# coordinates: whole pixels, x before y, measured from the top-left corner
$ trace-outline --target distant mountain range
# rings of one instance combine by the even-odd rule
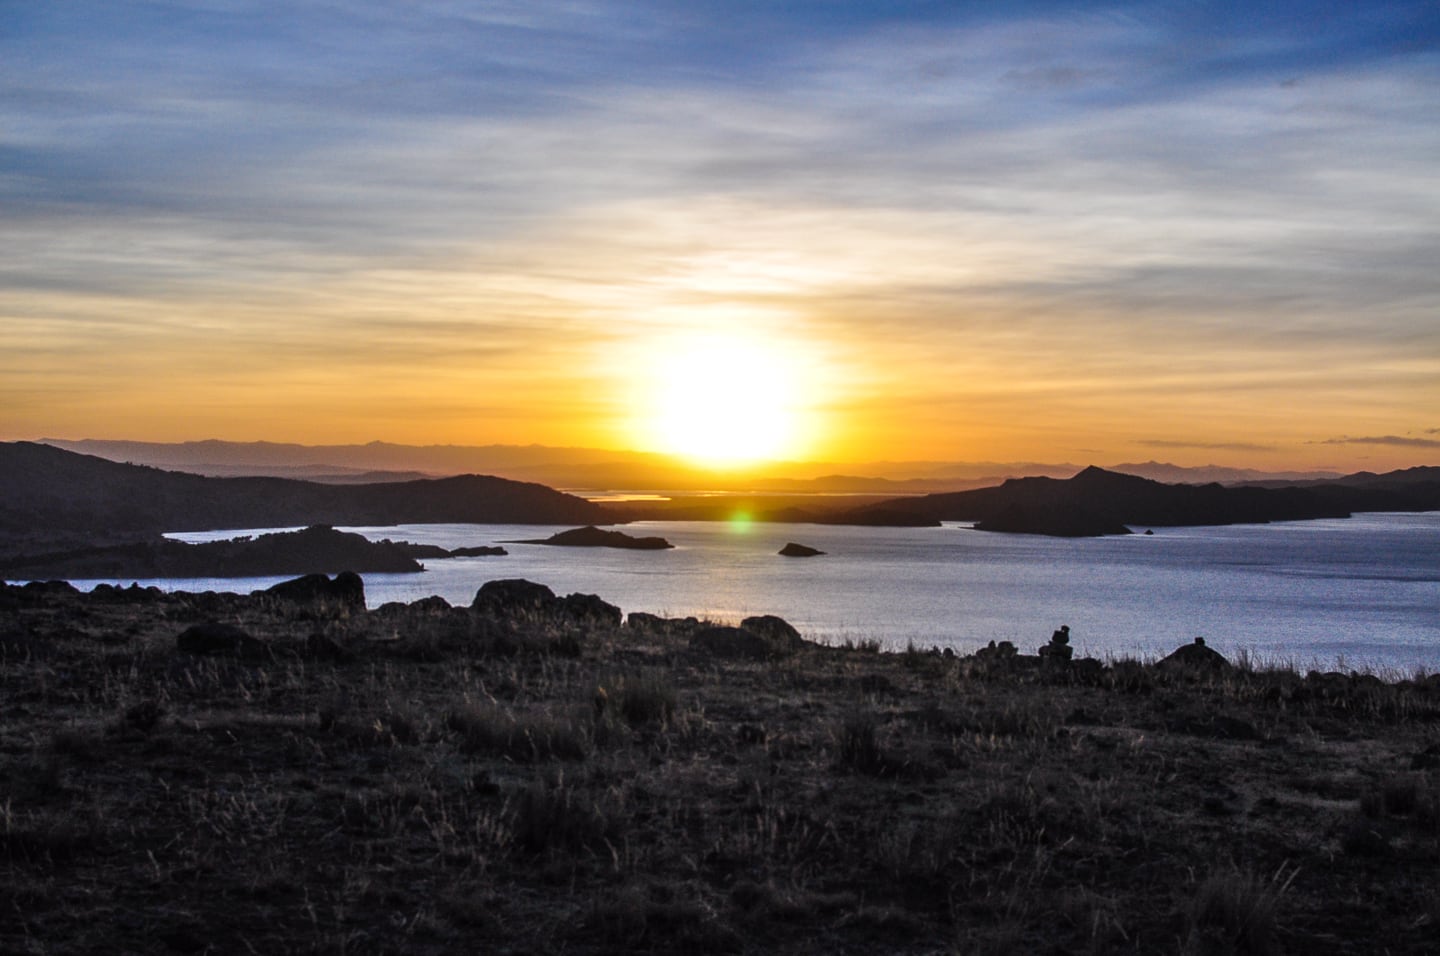
[[[574,447],[520,446],[416,446],[377,442],[354,445],[309,446],[283,443],[207,441],[168,443],[98,440],[42,439],[43,444],[112,460],[216,477],[273,476],[336,483],[408,480],[464,474],[496,475],[565,489],[757,492],[771,494],[919,494],[992,487],[1011,477],[1070,477],[1083,467],[1074,463],[972,462],[769,463],[744,471],[708,471],[664,455]],[[1192,468],[1151,461],[1113,465],[1110,470],[1161,481],[1185,483],[1330,480],[1341,476],[1332,472],[1267,472],[1210,465]]]
[[[364,484],[327,484],[276,477],[214,478],[118,463],[33,442],[0,443],[0,552],[13,556],[154,540],[162,532],[324,525],[389,525],[413,523],[501,523],[603,525],[640,517],[677,517],[660,502],[610,508],[537,484],[479,475]],[[1347,516],[1356,511],[1440,510],[1440,467],[1415,468],[1381,475],[1361,473],[1331,480],[1276,486],[1168,483],[1089,466],[1068,479],[1039,476],[1010,479],[990,488],[885,499],[813,496],[752,513],[751,519],[865,525],[925,525],[945,520],[974,522],[983,530],[1074,536],[1125,533],[1133,529],[1180,525],[1210,525]],[[705,499],[718,503],[684,517],[733,517],[735,499]],[[173,557],[155,550],[155,561]]]
[[[1012,479],[997,487],[895,500],[874,506],[892,516],[898,510],[929,520],[972,521],[982,530],[1073,536],[1124,534],[1135,528],[1230,524],[1343,517],[1359,511],[1440,511],[1440,467],[1413,468],[1381,475],[1361,473],[1330,481],[1276,487],[1168,484],[1090,466],[1066,480],[1041,477]],[[858,519],[873,509],[866,508],[851,517]]]
[[[0,531],[15,535],[40,531],[107,535],[309,525],[382,525],[435,522],[578,524],[604,523],[608,514],[599,506],[541,485],[479,475],[355,485],[333,485],[282,478],[214,478],[119,463],[35,443],[0,443]]]

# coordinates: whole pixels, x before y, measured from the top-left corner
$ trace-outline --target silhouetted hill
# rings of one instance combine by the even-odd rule
[[[12,535],[39,532],[78,532],[99,535],[310,525],[354,525],[451,522],[565,524],[606,523],[607,516],[602,507],[541,485],[479,475],[359,485],[334,485],[283,478],[210,478],[113,462],[34,443],[0,443],[0,530]]]
[[[318,525],[302,530],[194,544],[159,538],[114,546],[89,547],[49,554],[0,559],[0,574],[9,579],[92,578],[229,577],[290,574],[334,573],[342,571],[393,573],[419,572],[425,570],[412,554],[413,545],[388,540],[373,542],[360,535]],[[441,557],[449,552],[436,549]]]
[[[1066,480],[1041,477],[1012,479],[997,487],[899,500],[876,506],[889,511],[907,511],[920,517],[956,521],[975,521],[980,529],[1072,536],[1124,533],[1125,527],[1216,525],[1345,517],[1356,511],[1440,510],[1440,481],[1432,473],[1440,469],[1413,469],[1381,476],[1350,476],[1339,481],[1302,486],[1272,487],[1168,484],[1091,467]],[[871,509],[866,508],[850,516],[861,520]]]

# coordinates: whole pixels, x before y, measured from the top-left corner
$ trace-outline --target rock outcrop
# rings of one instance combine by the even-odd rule
[[[1224,656],[1206,645],[1203,637],[1196,637],[1193,643],[1182,646],[1160,661],[1158,666],[1169,669],[1216,673],[1222,673],[1231,669],[1232,665]]]
[[[254,592],[254,596],[262,596],[318,609],[339,610],[351,612],[363,612],[365,608],[364,584],[359,575],[349,571],[339,573],[332,579],[323,574],[311,574],[277,584],[262,591]]]
[[[800,650],[807,644],[793,627],[779,617],[767,615],[745,619],[741,627],[715,626],[701,628],[692,635],[689,644],[691,649],[717,658],[762,661],[788,657]]]
[[[556,595],[548,586],[523,579],[506,579],[487,582],[478,590],[471,606],[474,611],[493,617],[507,619],[526,616],[557,619],[593,627],[619,627],[624,616],[621,609],[592,594],[571,593],[563,598]]]
[[[523,579],[503,579],[486,582],[477,592],[471,606],[473,610],[499,617],[508,617],[520,614],[531,614],[549,611],[559,600],[548,586]]]
[[[824,555],[825,552],[808,546],[793,542],[789,542],[777,554],[788,557],[811,557]]]

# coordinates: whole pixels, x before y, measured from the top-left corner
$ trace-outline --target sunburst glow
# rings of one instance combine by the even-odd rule
[[[756,338],[722,334],[687,336],[655,346],[649,356],[650,374],[637,399],[636,419],[639,440],[649,447],[713,467],[732,467],[759,461],[793,457],[803,451],[813,430],[813,417],[806,407],[806,363],[784,346]]]

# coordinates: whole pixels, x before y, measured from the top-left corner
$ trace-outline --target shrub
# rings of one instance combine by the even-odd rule
[[[588,754],[591,740],[579,722],[542,714],[519,717],[494,705],[472,705],[449,715],[446,726],[461,735],[460,748],[464,753],[500,756],[518,763],[534,763],[553,759],[584,760]]]
[[[530,853],[540,853],[551,848],[568,851],[602,848],[617,828],[616,817],[595,798],[566,785],[562,779],[549,787],[542,781],[536,781],[521,791],[511,802],[509,812],[510,829],[517,846]]]
[[[666,679],[652,672],[637,675],[613,677],[603,680],[596,698],[598,711],[613,708],[628,725],[635,728],[650,724],[666,724],[674,714],[677,707],[677,694],[675,689]]]
[[[877,717],[869,711],[857,711],[846,717],[841,723],[837,732],[837,762],[840,767],[855,772],[868,775],[881,775],[888,771],[890,765],[883,752],[879,742],[878,731],[879,723]]]
[[[1212,873],[1199,887],[1187,910],[1188,938],[1186,948],[1188,952],[1220,952],[1264,955],[1276,952],[1276,913],[1281,895],[1289,888],[1299,870],[1288,871],[1283,865],[1268,881],[1233,869]]]

